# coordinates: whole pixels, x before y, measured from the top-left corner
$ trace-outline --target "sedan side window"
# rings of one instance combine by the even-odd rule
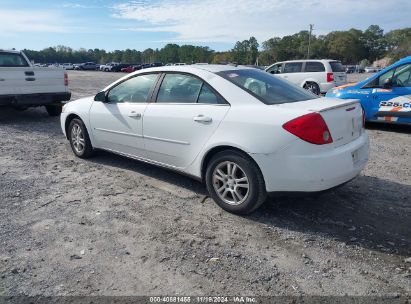
[[[399,66],[388,71],[373,80],[364,86],[364,88],[380,88],[384,87],[385,82],[389,79],[391,80],[392,87],[407,87],[411,86],[411,64],[404,64],[406,65]]]
[[[386,80],[392,78],[393,74],[394,74],[395,68],[392,69],[388,71],[376,78],[366,84],[363,88],[381,88],[383,87]]]
[[[411,64],[406,64],[401,66],[397,67],[392,79],[392,83],[394,87],[411,87]]]
[[[198,99],[203,82],[197,78],[188,75],[182,74],[167,74],[164,78],[160,87],[159,92],[157,98],[157,103],[196,103]]]
[[[215,94],[208,85],[204,84],[203,83],[198,99],[198,103],[207,104],[221,104],[225,103],[222,99]]]
[[[149,93],[157,78],[157,74],[148,74],[134,77],[123,82],[119,84],[110,90],[108,94],[108,101],[111,103],[121,103],[125,102],[140,103],[145,103],[148,101]]]
[[[386,80],[392,78],[392,77],[394,73],[395,69],[393,69],[383,74],[378,78],[378,81],[377,86],[379,87],[383,87],[384,84]]]

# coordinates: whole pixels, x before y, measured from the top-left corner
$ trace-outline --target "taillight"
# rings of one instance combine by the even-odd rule
[[[311,113],[299,117],[292,120],[284,124],[283,128],[294,135],[307,142],[319,145],[328,144],[333,142],[331,134],[324,120],[320,114],[316,113]]]
[[[64,76],[64,85],[67,86],[68,86],[69,82],[68,79],[68,75],[65,71]]]
[[[332,73],[327,73],[327,82],[333,82],[334,80],[334,74]]]

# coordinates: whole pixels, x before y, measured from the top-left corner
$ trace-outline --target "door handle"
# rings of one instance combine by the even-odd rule
[[[212,122],[212,118],[210,117],[208,117],[203,115],[199,115],[193,118],[195,122]]]
[[[127,115],[130,117],[141,118],[142,115],[140,114],[142,113],[138,113],[134,111],[131,112]]]

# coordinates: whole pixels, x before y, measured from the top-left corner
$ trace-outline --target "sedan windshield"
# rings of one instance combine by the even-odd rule
[[[264,103],[269,105],[295,102],[318,98],[319,97],[279,77],[260,70],[252,69],[238,69],[234,70],[223,71],[216,73],[220,76],[231,82],[260,100]]]

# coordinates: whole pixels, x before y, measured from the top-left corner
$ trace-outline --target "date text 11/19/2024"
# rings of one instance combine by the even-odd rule
[[[194,297],[188,296],[189,297],[181,296],[156,296],[148,298],[150,303],[258,303],[255,297],[234,296],[230,297],[220,296],[222,297],[204,296],[192,296]]]

